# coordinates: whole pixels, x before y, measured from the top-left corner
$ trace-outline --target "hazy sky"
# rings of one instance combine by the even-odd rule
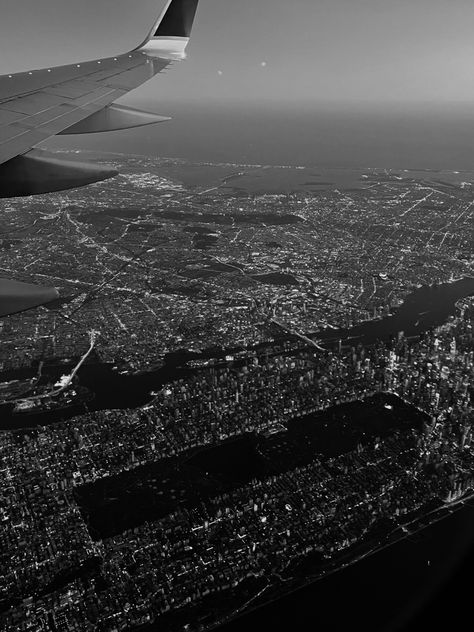
[[[263,102],[303,104],[330,101],[466,101],[474,98],[474,2],[470,0],[201,0],[187,60],[127,98],[131,103],[159,98],[169,101],[184,100],[205,103],[226,100],[250,105]],[[165,0],[1,0],[0,73],[83,60],[122,52],[135,46],[148,30]]]

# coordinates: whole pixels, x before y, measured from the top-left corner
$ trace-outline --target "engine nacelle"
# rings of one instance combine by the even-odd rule
[[[0,317],[26,310],[49,303],[59,297],[59,293],[55,288],[39,286],[12,280],[0,278]]]
[[[93,114],[61,132],[62,135],[95,133],[122,130],[134,128],[166,121],[170,120],[170,117],[160,116],[153,113],[139,110],[129,107],[120,105],[112,104]]]
[[[33,149],[26,154],[16,157],[0,166],[0,198],[17,197],[47,193],[75,188],[101,181],[118,175],[117,171],[106,168],[102,166],[65,159],[57,155],[41,150]]]

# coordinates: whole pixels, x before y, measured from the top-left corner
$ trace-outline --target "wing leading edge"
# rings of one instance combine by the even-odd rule
[[[156,123],[166,119],[155,114],[113,104],[115,100],[144,83],[174,62],[183,58],[199,0],[167,0],[164,8],[145,41],[139,47],[122,55],[81,63],[9,75],[0,76],[0,198],[30,195],[74,188],[113,177],[117,172],[94,165],[68,160],[35,148],[41,142],[57,134],[102,132]],[[59,296],[55,289],[0,279],[0,317],[36,307],[54,300]]]

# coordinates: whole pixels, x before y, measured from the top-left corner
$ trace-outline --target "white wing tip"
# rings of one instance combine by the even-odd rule
[[[185,50],[189,41],[189,37],[177,37],[161,36],[152,38],[140,49],[149,55],[167,59],[184,59],[186,56]]]

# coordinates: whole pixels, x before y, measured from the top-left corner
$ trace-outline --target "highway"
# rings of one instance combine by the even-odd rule
[[[305,335],[293,329],[287,325],[279,321],[272,317],[271,322],[277,325],[288,333],[296,336],[308,344],[316,348],[321,351],[325,351],[325,349],[318,344],[318,343]]]

